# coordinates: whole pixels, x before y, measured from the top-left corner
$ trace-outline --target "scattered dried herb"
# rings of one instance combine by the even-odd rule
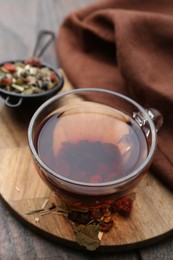
[[[79,210],[74,211],[76,210],[69,211],[68,215],[68,219],[69,219],[78,225],[81,224],[86,225],[90,223],[92,223],[98,226],[98,228],[100,231],[107,232],[112,228],[113,224],[113,220],[111,215],[112,213],[112,208],[108,207],[107,209],[103,208],[99,208],[89,209],[89,210],[85,212],[82,212]]]
[[[129,194],[124,196],[116,199],[112,204],[105,207],[95,208],[91,208],[86,211],[80,211],[80,209],[74,210],[69,210],[68,215],[68,219],[75,223],[78,228],[79,225],[80,229],[76,234],[76,240],[80,245],[84,246],[89,250],[94,250],[99,246],[99,242],[100,240],[98,235],[100,231],[101,232],[106,233],[104,232],[109,232],[110,230],[114,225],[113,215],[118,213],[120,215],[124,217],[129,217],[133,206],[133,201],[135,198],[135,193],[131,193]],[[93,240],[93,245],[92,242],[92,238]],[[80,227],[82,226],[83,228]]]
[[[58,84],[58,80],[59,80],[55,72],[49,68],[45,66],[42,65],[40,60],[34,57],[22,62],[6,63],[0,67],[0,87],[5,90],[10,91],[21,94],[34,94],[41,93],[54,88]]]
[[[38,212],[40,217],[47,214],[54,213],[61,214],[73,223],[74,232],[76,235],[76,242],[80,245],[91,251],[95,250],[99,247],[101,239],[104,233],[109,232],[112,227],[116,224],[113,218],[114,214],[118,214],[126,218],[129,217],[133,206],[133,202],[136,196],[134,192],[116,199],[111,205],[98,208],[94,208],[84,209],[76,208],[65,205],[65,204],[60,206],[53,203],[47,208],[42,208],[30,211],[24,214],[30,215]],[[42,204],[47,204],[48,200]]]

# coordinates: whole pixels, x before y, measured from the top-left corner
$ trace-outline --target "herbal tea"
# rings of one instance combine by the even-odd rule
[[[93,102],[86,102],[85,107],[75,106],[56,113],[48,118],[40,128],[36,143],[38,153],[43,162],[56,173],[66,178],[76,182],[87,183],[95,183],[100,184],[114,181],[128,175],[143,163],[147,156],[148,150],[146,139],[142,131],[136,123],[125,114],[115,109],[98,104],[95,108]]]

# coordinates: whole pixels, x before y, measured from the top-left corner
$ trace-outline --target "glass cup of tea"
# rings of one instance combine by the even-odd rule
[[[28,130],[28,140],[29,146],[36,169],[42,179],[57,195],[62,201],[71,206],[83,208],[98,207],[113,203],[117,198],[126,194],[133,190],[151,165],[157,144],[157,132],[162,124],[162,115],[155,109],[145,109],[139,104],[130,98],[119,93],[104,89],[92,88],[81,88],[62,93],[55,96],[44,103],[38,108],[31,119]]]

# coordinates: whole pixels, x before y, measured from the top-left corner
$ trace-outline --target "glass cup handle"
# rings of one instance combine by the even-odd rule
[[[145,109],[145,110],[153,122],[154,123],[156,132],[158,132],[161,127],[163,123],[163,117],[161,113],[156,109],[152,108],[148,108],[150,109]],[[146,134],[146,136],[149,136],[150,130],[148,126],[147,125],[147,120],[145,116],[142,112],[134,112],[133,114],[133,118],[144,131]]]

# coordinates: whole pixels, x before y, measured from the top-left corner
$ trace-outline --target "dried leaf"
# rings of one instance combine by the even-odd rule
[[[98,248],[100,244],[100,241],[98,237],[99,229],[98,231],[98,226],[90,224],[89,224],[87,225],[86,225],[81,229],[78,232],[77,230],[76,238],[76,242],[82,246],[86,247],[88,250],[92,251],[96,250],[97,246]]]

